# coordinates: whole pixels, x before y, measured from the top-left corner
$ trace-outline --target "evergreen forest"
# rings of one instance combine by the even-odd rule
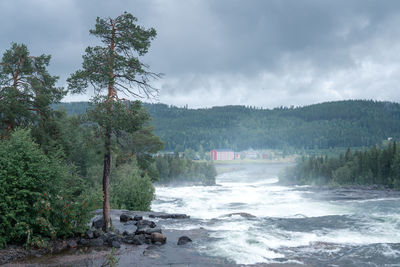
[[[202,152],[217,148],[228,148],[239,152],[250,148],[257,149],[326,149],[340,147],[369,147],[375,144],[379,144],[388,138],[398,139],[400,135],[400,105],[396,103],[367,100],[348,100],[344,101],[329,102],[301,107],[282,107],[271,109],[262,109],[254,107],[236,106],[228,106],[199,109],[180,108],[163,104],[144,104],[152,118],[151,124],[154,126],[156,135],[160,136],[165,143],[165,151],[184,151],[188,149]],[[80,114],[85,112],[88,106],[87,102],[75,102],[73,103],[62,103],[55,107],[64,109],[70,114]]]
[[[339,186],[342,185],[379,185],[385,187],[400,189],[400,153],[397,142],[391,142],[384,146],[380,147],[376,145],[367,150],[362,151],[349,149],[337,157],[320,156],[316,157],[303,157],[295,166],[287,168],[280,176],[280,182],[284,184],[319,185]]]

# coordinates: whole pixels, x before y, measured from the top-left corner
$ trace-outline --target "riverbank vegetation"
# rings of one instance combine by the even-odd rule
[[[156,157],[155,160],[156,166],[159,173],[159,183],[164,184],[188,184],[211,185],[215,185],[215,180],[217,173],[216,169],[213,163],[207,162],[198,162],[185,158],[179,158],[179,154],[175,154],[177,155],[171,156],[165,155]]]
[[[208,164],[197,164],[188,159],[174,159],[170,162],[166,159],[167,170],[157,167],[156,159],[152,155],[163,148],[164,144],[158,136],[154,135],[149,113],[140,101],[130,101],[119,99],[116,94],[115,87],[111,87],[109,97],[96,96],[87,107],[87,111],[79,115],[68,116],[64,111],[52,109],[69,91],[81,92],[85,90],[88,82],[97,85],[97,90],[108,84],[104,79],[105,73],[110,69],[102,69],[96,74],[78,71],[69,80],[69,89],[56,87],[58,77],[47,72],[51,57],[47,55],[31,56],[26,45],[13,43],[10,49],[6,50],[0,62],[0,238],[0,249],[10,243],[23,244],[27,247],[45,247],[50,240],[69,237],[85,231],[91,211],[103,207],[105,198],[109,197],[109,208],[149,211],[155,190],[152,182],[170,179],[191,180],[199,179],[202,183],[211,184],[215,175],[213,167]],[[119,66],[130,73],[126,77],[132,79],[139,70],[138,79],[146,78],[151,73],[146,73],[146,66],[140,65],[138,70]],[[136,19],[131,14],[124,13],[122,22],[125,30],[134,29],[144,31],[131,25]],[[88,48],[86,60],[90,60],[93,67],[101,65],[96,63],[96,54],[102,49],[98,48]],[[145,54],[150,43],[148,39],[156,36],[152,29],[148,38],[141,39],[145,44],[139,45],[140,53]],[[106,21],[97,19],[103,28],[96,27],[95,34],[102,36]],[[125,48],[124,41],[131,45],[136,42],[128,38],[120,41]],[[119,61],[123,65],[123,59],[115,54]],[[104,194],[109,189],[110,195]],[[102,179],[106,174],[107,180]]]
[[[154,161],[151,155],[164,147],[161,139],[153,134],[153,129],[149,124],[150,116],[139,101],[126,101],[118,98],[115,83],[119,81],[117,78],[109,80],[110,69],[116,68],[120,71],[125,71],[125,78],[142,80],[137,89],[144,91],[150,74],[147,70],[147,66],[140,63],[134,53],[144,56],[155,34],[154,29],[146,30],[133,24],[137,19],[127,12],[114,19],[97,19],[95,29],[90,32],[104,41],[108,25],[113,33],[115,27],[123,28],[124,34],[118,32],[118,37],[114,44],[116,51],[110,55],[107,47],[89,47],[86,52],[84,69],[74,73],[68,81],[68,89],[56,87],[58,77],[47,72],[51,57],[47,55],[31,56],[26,45],[13,43],[10,49],[6,50],[0,61],[0,228],[0,247],[13,243],[42,247],[51,239],[63,238],[80,233],[86,228],[90,211],[102,206],[108,208],[126,208],[140,210],[149,210],[154,194],[153,180],[157,178]],[[95,86],[96,97],[94,97],[88,112],[79,116],[68,117],[64,112],[52,110],[52,105],[59,102],[67,93],[80,93],[86,90],[88,83]],[[100,93],[108,85],[109,93],[108,97],[102,97]],[[121,51],[131,56],[127,59],[120,55]],[[103,63],[104,55],[109,55]],[[90,71],[85,68],[92,65]],[[108,187],[109,179],[113,180]]]
[[[336,186],[341,185],[377,185],[386,186],[392,188],[400,189],[400,152],[398,148],[398,143],[394,142],[390,142],[384,147],[374,146],[367,150],[362,151],[356,150],[354,151],[349,149],[338,157],[321,156],[317,157],[312,156],[308,158],[304,157],[299,161],[297,165],[287,169],[280,177],[280,182],[287,184],[303,184]]]

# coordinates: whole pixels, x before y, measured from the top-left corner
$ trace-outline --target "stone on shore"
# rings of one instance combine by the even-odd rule
[[[192,241],[189,237],[185,236],[181,236],[178,240],[177,245],[184,245],[190,242],[192,242]]]
[[[127,222],[132,219],[130,215],[123,213],[120,215],[120,221],[123,222]]]
[[[156,214],[150,214],[149,217],[152,218],[170,219],[186,219],[191,217],[185,214],[158,214],[154,213]]]
[[[85,237],[89,239],[93,239],[94,238],[94,234],[90,229],[85,232]]]
[[[97,229],[101,229],[103,225],[103,218],[100,214],[100,216],[96,216],[93,220],[92,222],[92,226]]]
[[[158,243],[158,242],[162,244],[165,244],[166,242],[166,238],[163,234],[156,232],[155,232],[151,234],[151,242],[154,243]]]
[[[113,243],[110,245],[114,248],[120,248],[121,246],[119,241],[115,240],[111,242]]]
[[[81,239],[78,241],[79,245],[86,246],[88,246],[90,243],[88,239],[83,239],[85,238]]]
[[[150,226],[146,225],[141,225],[140,227],[139,225],[135,233],[138,234],[150,234],[156,232],[162,233],[161,227],[160,229],[159,227],[151,228]]]
[[[138,223],[136,224],[139,228],[139,226],[144,226],[146,225],[152,228],[155,228],[156,226],[155,222],[154,221],[144,220],[143,219],[136,222]]]
[[[67,247],[70,248],[76,248],[78,245],[76,241],[72,239],[70,240],[68,240],[67,243]]]
[[[143,216],[135,215],[133,218],[134,221],[139,221],[143,219]]]
[[[104,242],[102,238],[97,238],[95,239],[91,239],[89,242],[90,246],[95,247],[103,246],[104,244]]]

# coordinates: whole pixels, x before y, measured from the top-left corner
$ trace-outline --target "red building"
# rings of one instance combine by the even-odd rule
[[[234,160],[235,154],[234,156],[234,151],[227,149],[215,149],[210,151],[211,159],[212,160]]]

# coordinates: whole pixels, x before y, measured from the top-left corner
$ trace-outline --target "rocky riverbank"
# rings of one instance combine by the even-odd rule
[[[57,250],[49,250],[27,251],[21,248],[9,248],[0,252],[0,257],[6,266],[104,266],[108,262],[110,255],[119,262],[119,266],[173,266],[178,265],[203,266],[207,265],[218,266],[231,266],[235,265],[223,259],[202,255],[193,247],[193,243],[208,238],[207,230],[203,229],[185,230],[173,230],[163,229],[163,225],[167,225],[178,220],[190,220],[189,216],[184,214],[172,214],[156,212],[139,212],[123,210],[112,210],[111,215],[113,232],[103,233],[100,228],[102,223],[101,210],[98,210],[91,222],[91,228],[80,236],[73,239],[62,241]]]

